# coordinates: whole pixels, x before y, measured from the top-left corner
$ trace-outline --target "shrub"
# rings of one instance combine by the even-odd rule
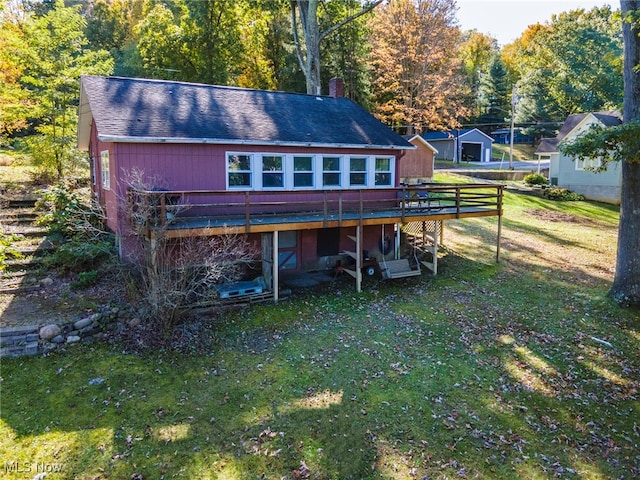
[[[86,201],[75,191],[66,186],[59,185],[44,191],[36,206],[44,212],[38,219],[38,224],[47,226],[51,233],[58,233],[68,238],[80,238],[89,239],[99,237],[105,232],[103,224],[104,214],[99,205]]]
[[[62,244],[54,253],[45,259],[45,264],[47,267],[58,268],[64,271],[81,272],[94,269],[115,254],[114,242],[107,240],[101,241],[89,241],[73,240],[67,243]]]
[[[4,270],[6,265],[6,260],[9,258],[21,258],[22,256],[20,252],[14,247],[14,242],[20,238],[15,235],[9,234],[5,234],[0,231],[0,271]]]
[[[566,201],[581,201],[585,199],[584,195],[571,191],[565,188],[554,188],[556,187],[545,190],[545,196],[551,200]]]
[[[525,176],[523,180],[525,184],[530,185],[547,185],[548,181],[546,177],[540,174],[534,173]]]
[[[98,282],[98,270],[90,270],[90,271],[79,272],[78,281],[72,282],[70,286],[72,290],[80,290],[88,288],[97,284]]]

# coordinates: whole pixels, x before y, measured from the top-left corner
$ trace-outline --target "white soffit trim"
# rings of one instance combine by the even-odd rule
[[[156,143],[179,144],[215,144],[238,145],[263,146],[282,146],[305,147],[330,148],[386,149],[395,150],[410,150],[418,148],[410,144],[409,146],[400,146],[361,144],[313,143],[315,142],[289,142],[250,140],[202,138],[177,138],[155,137],[134,137],[124,136],[98,135],[99,140],[104,142],[125,143]]]

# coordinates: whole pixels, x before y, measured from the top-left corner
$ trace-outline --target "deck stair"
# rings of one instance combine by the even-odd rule
[[[15,236],[12,245],[13,249],[21,256],[17,258],[9,258],[5,260],[5,269],[0,272],[0,294],[14,294],[40,290],[38,269],[42,266],[43,255],[52,251],[54,247],[47,239],[47,228],[37,225],[38,214],[35,209],[36,197],[29,194],[1,198],[2,208],[0,215],[0,229],[2,233]]]
[[[430,221],[428,222],[414,222],[403,225],[403,231],[407,234],[407,238],[412,247],[419,252],[428,253],[432,260],[422,260],[421,263],[435,275],[437,274],[437,266],[439,240],[442,228],[442,221]]]

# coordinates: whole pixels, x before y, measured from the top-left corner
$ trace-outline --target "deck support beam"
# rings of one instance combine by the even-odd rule
[[[502,214],[499,214],[498,217],[497,239],[496,254],[496,263],[500,263],[501,243],[502,218]]]
[[[362,245],[362,226],[361,224],[356,227],[356,277],[355,275],[356,283],[356,290],[359,294],[362,290],[362,260],[363,256]]]
[[[279,298],[279,266],[278,255],[279,233],[277,230],[273,232],[272,239],[273,243],[272,250],[272,273],[273,293],[274,303],[277,303]]]

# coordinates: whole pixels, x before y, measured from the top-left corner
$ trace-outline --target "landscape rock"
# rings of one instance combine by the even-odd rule
[[[46,277],[40,281],[40,283],[43,287],[47,287],[51,286],[54,282],[54,280],[49,277]]]
[[[50,340],[51,342],[56,344],[60,344],[65,342],[65,337],[62,335],[57,335]]]
[[[82,319],[74,323],[74,328],[77,330],[81,330],[86,327],[92,325],[93,321],[92,317],[89,317]]]
[[[44,343],[43,346],[43,352],[46,353],[52,352],[58,348],[58,345],[53,343]]]
[[[55,324],[50,324],[42,327],[39,331],[39,335],[41,339],[45,340],[49,340],[57,336],[62,332],[59,326]]]
[[[80,341],[81,339],[79,336],[75,335],[71,335],[67,337],[66,342],[67,343],[71,344],[72,343],[76,343]]]
[[[141,323],[141,319],[138,317],[133,317],[135,318],[131,318],[127,323],[127,324],[130,328],[134,328],[140,325]]]

